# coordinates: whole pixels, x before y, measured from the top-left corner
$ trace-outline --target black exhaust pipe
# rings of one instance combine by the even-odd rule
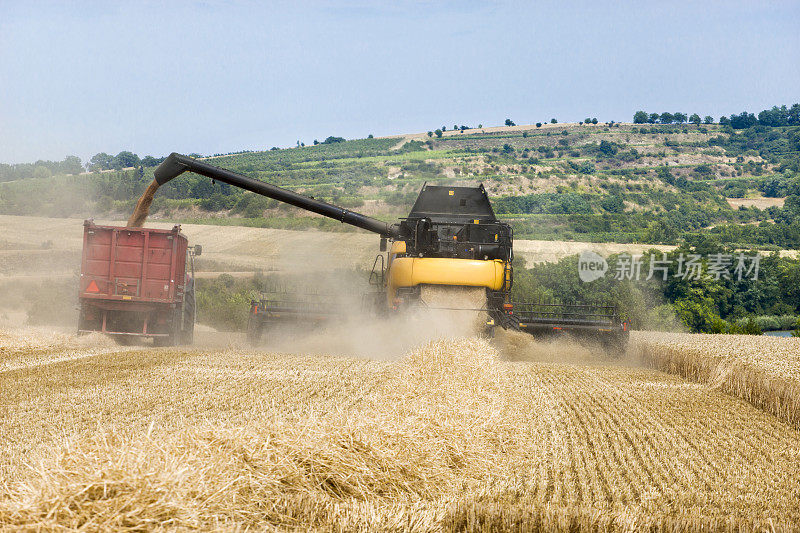
[[[189,171],[301,208],[380,235],[384,237],[399,238],[400,234],[398,227],[367,216],[278,187],[177,153],[172,153],[154,170],[155,181],[161,186],[184,172]]]

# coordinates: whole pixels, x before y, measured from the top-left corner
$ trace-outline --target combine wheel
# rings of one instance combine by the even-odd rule
[[[156,347],[161,347],[174,346],[173,336],[171,335],[167,337],[153,337],[153,345]]]
[[[620,358],[624,356],[627,350],[628,340],[628,335],[616,334],[615,335],[606,337],[602,341],[602,347],[609,355],[616,358]]]

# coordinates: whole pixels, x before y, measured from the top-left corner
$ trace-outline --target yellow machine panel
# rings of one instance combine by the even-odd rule
[[[485,287],[495,291],[503,289],[505,270],[505,262],[501,260],[478,260],[451,258],[431,258],[401,257],[392,259],[389,266],[387,284],[387,298],[389,302],[393,301],[397,287],[411,287],[424,284]]]

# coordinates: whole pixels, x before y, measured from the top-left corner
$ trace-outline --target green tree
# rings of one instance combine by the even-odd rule
[[[142,166],[147,167],[153,167],[158,165],[166,159],[162,157],[161,158],[157,158],[150,155],[146,155],[141,161]]]
[[[557,122],[558,121],[554,118],[551,118],[550,123],[552,124],[556,124]]]
[[[648,118],[648,123],[653,124],[657,123],[659,120],[659,114],[657,113],[651,113]]]
[[[510,118],[506,118],[504,124],[507,126],[514,126],[516,125]]]
[[[82,163],[80,158],[76,156],[71,155],[66,157],[62,163],[62,171],[68,174],[76,175],[81,173],[83,169]]]
[[[439,129],[436,129],[435,132],[434,132],[437,137],[437,138],[441,138],[443,134],[443,130]]]
[[[701,119],[699,115],[697,113],[693,113],[689,118],[689,122],[694,123],[692,124],[698,125],[701,123]]]
[[[536,125],[537,128],[539,128],[543,125],[542,124],[541,122],[537,122]]]
[[[745,111],[738,115],[731,115],[730,120],[730,125],[735,129],[746,129],[756,125],[758,121],[753,113],[749,113]]]
[[[673,122],[674,118],[672,114],[673,113],[666,112],[662,112],[659,118],[659,122],[662,124],[670,124]]]
[[[88,170],[93,171],[110,170],[114,161],[114,157],[104,152],[93,155],[87,166]]]
[[[618,151],[618,146],[614,143],[606,140],[602,140],[599,146],[599,151],[606,156],[610,157],[615,155]]]
[[[673,114],[673,118],[674,122],[679,124],[683,123],[687,121],[687,117],[686,114],[679,112]]]
[[[590,124],[592,120],[593,119],[586,117],[588,118],[585,118],[583,122],[586,124]]]
[[[648,122],[648,114],[644,111],[638,111],[634,114],[633,119],[633,123],[638,124],[643,124]]]
[[[691,332],[696,333],[711,332],[720,318],[709,292],[700,287],[693,287],[689,289],[687,296],[676,300],[674,306],[677,316]]]
[[[704,123],[707,124],[712,124],[714,123],[714,119],[712,116],[708,115],[704,117]]]
[[[33,177],[38,179],[51,178],[52,174],[51,170],[47,167],[43,165],[35,165],[33,173]]]
[[[613,213],[620,213],[624,212],[624,203],[621,197],[616,195],[610,195],[600,202],[601,207],[608,212]]]
[[[129,151],[122,151],[115,156],[112,163],[112,167],[119,169],[139,166],[141,163],[140,158],[135,154]]]
[[[591,122],[596,125],[597,123],[598,125],[598,120],[595,116],[595,118],[592,118]]]
[[[763,110],[758,115],[758,122],[763,125],[775,127],[780,126],[785,126],[789,125],[789,111],[785,105],[780,107],[774,106],[769,110]]]

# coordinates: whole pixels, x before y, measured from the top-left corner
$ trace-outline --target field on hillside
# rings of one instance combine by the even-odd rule
[[[388,221],[407,214],[423,183],[486,185],[497,213],[513,225],[517,236],[533,239],[656,244],[676,244],[686,235],[714,234],[726,244],[784,249],[797,247],[797,202],[787,200],[798,196],[797,166],[800,159],[800,129],[796,127],[754,128],[738,132],[719,125],[646,125],[610,124],[563,124],[473,129],[457,133],[448,131],[441,138],[424,134],[353,140],[293,148],[214,156],[211,163]],[[0,214],[126,218],[140,194],[152,179],[153,166],[135,170],[113,170],[84,175],[23,179],[0,184]],[[188,173],[159,189],[151,215],[160,220],[293,229],[352,230],[349,226]]]
[[[375,353],[373,358],[334,357],[244,347],[237,338],[201,337],[199,347],[188,349],[114,348],[100,338],[75,339],[57,334],[5,331],[0,356],[0,476],[6,481],[0,501],[0,528],[139,529],[309,527],[339,530],[577,530],[794,530],[800,522],[800,432],[778,418],[708,384],[694,382],[640,366],[636,355],[616,361],[582,347],[532,343],[529,337],[455,338],[428,341],[405,353]],[[785,340],[764,339],[774,347]]]
[[[182,224],[182,229],[193,244],[202,244],[204,251],[198,262],[198,269],[211,272],[226,271],[266,272],[287,269],[319,269],[319,263],[324,261],[326,268],[350,269],[370,267],[378,251],[378,237],[367,233],[330,234],[326,232],[299,231],[200,224]],[[29,276],[51,273],[72,274],[79,268],[83,229],[83,219],[0,215],[0,231],[4,236],[0,244],[0,283],[4,277]],[[606,255],[621,252],[638,253],[650,248],[669,250],[674,247],[625,244],[516,240],[514,253],[530,264],[546,261],[553,261],[591,248]],[[146,225],[156,228],[172,228],[171,222],[151,221]],[[125,226],[124,220],[99,220],[95,223]]]

